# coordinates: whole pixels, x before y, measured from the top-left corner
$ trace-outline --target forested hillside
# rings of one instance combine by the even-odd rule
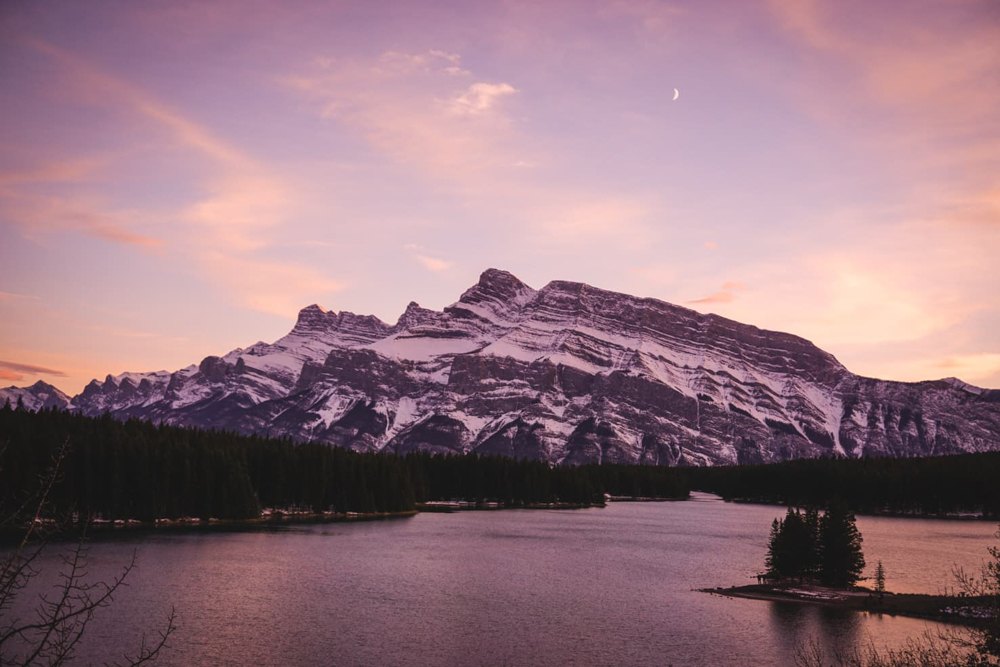
[[[867,513],[936,514],[974,513],[990,518],[1000,517],[1000,452],[920,458],[809,459],[785,462],[777,464],[690,469],[684,471],[691,488],[716,493],[727,499],[772,502],[804,507],[822,507],[834,500],[842,500],[854,511]]]
[[[182,517],[237,519],[257,517],[263,508],[370,513],[404,512],[428,500],[496,501],[508,507],[550,503],[582,505],[603,504],[604,494],[661,497],[686,497],[687,493],[676,470],[630,466],[554,467],[539,461],[517,461],[500,457],[364,454],[320,444],[300,444],[285,440],[159,425],[136,420],[122,422],[107,416],[94,418],[53,410],[31,411],[0,409],[0,501],[5,517],[23,520],[34,514],[35,498],[44,488],[54,461],[63,455],[45,505],[45,516],[56,518],[138,519],[142,521]]]

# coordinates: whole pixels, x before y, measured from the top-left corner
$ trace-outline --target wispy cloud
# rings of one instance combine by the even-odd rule
[[[1000,373],[1000,352],[987,352],[974,354],[949,356],[933,364],[944,373],[961,378],[973,383],[985,381],[994,381]],[[929,374],[925,377],[935,377]]]
[[[911,380],[941,376],[941,368],[933,366],[947,357],[968,361],[953,374],[970,381],[998,380],[995,372],[991,377],[988,364],[975,371],[973,364],[988,361],[997,348],[996,328],[986,325],[973,329],[974,320],[994,321],[997,315],[994,242],[969,243],[978,236],[970,227],[962,234],[936,220],[914,220],[878,226],[840,216],[835,223],[840,233],[825,236],[819,249],[789,254],[782,263],[765,260],[740,266],[741,281],[755,287],[739,293],[739,298],[717,304],[719,314],[770,329],[796,333],[833,352],[850,370],[872,376]]]
[[[398,162],[415,166],[436,177],[462,181],[485,169],[508,167],[529,157],[512,152],[514,131],[512,119],[500,102],[516,93],[516,88],[508,82],[467,81],[474,75],[462,67],[460,55],[435,50],[419,53],[387,52],[371,60],[325,58],[317,61],[304,72],[286,78],[284,83],[314,103],[320,116],[362,134],[376,151]]]
[[[619,196],[599,196],[583,193],[535,193],[529,201],[539,202],[525,212],[528,228],[526,232],[532,234],[532,238],[547,247],[564,251],[568,248],[577,248],[600,243],[610,248],[639,248],[651,242],[655,235],[652,219],[659,211],[659,207],[655,201],[637,197]]]
[[[109,161],[108,157],[72,158],[39,163],[20,169],[9,169],[0,173],[0,213],[6,223],[16,225],[27,237],[57,231],[73,231],[113,243],[151,249],[161,246],[163,240],[137,230],[148,223],[148,216],[141,216],[139,212],[116,208],[99,196],[76,193],[54,194],[50,190],[51,186],[71,185],[79,187],[90,182]]]
[[[27,43],[59,65],[82,97],[118,112],[126,111],[160,128],[174,142],[201,161],[200,168],[210,174],[202,189],[208,194],[172,214],[173,219],[184,221],[194,227],[195,242],[180,241],[175,249],[194,260],[204,277],[233,292],[246,307],[285,316],[303,303],[341,288],[340,282],[327,278],[321,271],[263,256],[271,243],[268,231],[286,222],[294,196],[291,186],[243,150],[222,139],[216,133],[166,105],[141,88],[108,73],[70,51],[40,40],[30,38]],[[55,197],[29,201],[20,214],[32,224],[56,224],[115,242],[149,247],[159,244],[158,240],[133,232],[129,225],[150,212],[120,212],[94,199],[62,200]],[[160,213],[157,218],[172,217]]]
[[[317,295],[326,295],[342,290],[345,284],[330,278],[320,271],[304,265],[252,257],[246,257],[210,249],[205,251],[203,258],[210,271],[214,282],[236,294],[244,306],[285,318]]]
[[[451,268],[452,264],[451,262],[438,258],[420,254],[416,254],[415,258],[419,263],[427,269],[434,272],[440,272],[445,271]]]
[[[185,118],[178,112],[163,104],[140,88],[107,73],[73,52],[40,39],[25,37],[24,41],[37,51],[42,53],[61,66],[80,93],[92,100],[105,100],[105,103],[125,104],[134,111],[170,130],[173,137],[184,144],[219,161],[235,165],[245,164],[248,160],[247,156],[212,134],[209,130]]]
[[[996,75],[1000,52],[1000,26],[993,3],[971,1],[960,9],[950,3],[918,3],[923,21],[899,21],[898,8],[891,3],[872,3],[865,7],[865,21],[858,21],[858,6],[851,3],[824,3],[813,0],[771,0],[772,15],[792,39],[812,50],[812,57],[801,60],[811,79],[836,76],[837,85],[803,86],[795,91],[814,118],[843,132],[850,142],[866,142],[875,155],[885,159],[885,168],[932,185],[912,194],[913,199],[949,212],[946,224],[973,222],[1000,225],[996,195],[1000,188],[1000,117],[1000,79]]]
[[[438,273],[446,271],[452,268],[453,262],[428,254],[422,245],[412,243],[404,245],[404,248],[413,258],[417,262],[422,266],[429,271]]]
[[[125,327],[111,326],[104,324],[88,324],[80,323],[82,327],[105,336],[109,336],[117,338],[143,340],[161,340],[173,343],[181,343],[186,342],[191,339],[185,336],[168,336],[159,332],[134,329]]]
[[[660,207],[653,197],[561,182],[558,175],[542,172],[555,165],[542,158],[544,138],[526,136],[517,114],[523,93],[511,81],[483,81],[476,72],[453,70],[463,63],[459,55],[437,51],[405,53],[392,51],[369,60],[325,58],[303,73],[286,78],[284,83],[313,103],[317,114],[351,132],[359,132],[379,156],[412,168],[418,178],[433,178],[452,199],[490,211],[503,210],[508,225],[538,242],[538,247],[549,255],[600,243],[618,249],[638,249],[656,236],[653,218]],[[452,263],[425,252],[422,259],[414,258],[430,271],[443,271]],[[554,183],[542,187],[539,182],[552,176]]]
[[[48,368],[36,365],[0,360],[0,372],[6,372],[5,379],[20,380],[26,375],[49,375],[59,377],[64,377],[67,375],[62,371]]]
[[[829,348],[843,350],[847,364],[863,365],[866,373],[914,380],[941,375],[943,362],[954,362],[954,374],[971,381],[999,380],[992,360],[997,348],[996,333],[982,333],[960,343],[950,333],[961,329],[977,317],[998,318],[996,259],[1000,254],[1000,81],[996,75],[1000,54],[1000,24],[994,3],[973,1],[962,3],[913,2],[913,18],[902,20],[895,4],[874,2],[862,5],[801,0],[771,0],[770,15],[801,54],[783,90],[825,132],[834,132],[850,149],[878,166],[877,176],[896,189],[895,210],[887,214],[859,198],[853,220],[824,222],[815,226],[826,234],[815,250],[793,258],[782,270],[790,278],[760,277],[770,291],[731,305],[731,316],[773,316],[783,307],[785,326]],[[903,343],[909,351],[903,357],[895,354]],[[807,85],[805,80],[830,82],[823,86]]]
[[[453,99],[451,105],[452,110],[459,114],[467,114],[476,115],[485,113],[495,106],[500,99],[506,96],[515,94],[517,90],[508,83],[495,83],[478,82],[472,84],[467,90]]]
[[[288,186],[280,180],[267,174],[263,169],[225,170],[215,176],[208,186],[208,196],[190,205],[183,213],[183,218],[195,226],[217,250],[234,253],[243,253],[259,250],[271,243],[266,234],[270,228],[277,227],[286,221],[291,205],[292,194]]]
[[[926,347],[922,347],[895,354],[883,350],[877,360],[872,361],[863,374],[883,378],[890,378],[903,381],[919,381],[939,379],[946,377],[956,377],[968,383],[982,387],[995,388],[1000,387],[1000,355],[997,351],[942,355]]]
[[[16,185],[32,184],[71,183],[79,183],[94,176],[100,168],[107,163],[107,159],[91,158],[69,158],[35,165],[22,169],[10,169],[0,172],[0,189]]]
[[[730,303],[736,299],[736,292],[745,288],[742,283],[732,281],[728,281],[722,284],[721,289],[704,297],[688,301],[689,304],[701,304],[705,305],[709,304]]]
[[[770,5],[780,24],[795,37],[816,51],[834,55],[850,64],[864,84],[864,91],[876,100],[889,104],[907,106],[920,102],[920,106],[911,110],[924,116],[941,114],[938,96],[959,92],[971,94],[957,110],[952,99],[940,100],[946,104],[948,117],[953,119],[956,112],[966,119],[988,120],[989,108],[984,105],[996,95],[1000,85],[992,75],[995,71],[1000,24],[996,22],[995,8],[987,2],[969,2],[967,12],[954,12],[947,6],[934,7],[924,2],[923,10],[930,10],[938,21],[931,31],[920,21],[899,21],[898,8],[889,3],[874,4],[867,8],[864,21],[858,21],[857,7],[848,3],[832,4],[811,0],[771,0]]]
[[[151,217],[138,211],[118,210],[97,196],[77,195],[65,196],[14,192],[0,190],[0,208],[6,220],[20,227],[25,235],[31,237],[55,231],[73,231],[114,243],[148,249],[160,247],[163,243],[162,239],[135,231]]]
[[[8,301],[6,302],[25,300],[37,300],[40,298],[35,295],[24,294],[4,291],[0,291],[0,302]]]

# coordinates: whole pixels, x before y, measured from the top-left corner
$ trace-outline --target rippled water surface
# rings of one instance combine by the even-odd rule
[[[295,665],[300,664],[373,665],[783,665],[793,663],[795,649],[814,639],[833,649],[866,644],[893,646],[936,626],[920,621],[709,595],[692,589],[746,583],[761,568],[770,521],[782,512],[776,507],[726,504],[706,495],[681,503],[614,503],[603,509],[568,511],[509,511],[430,514],[390,521],[298,527],[266,532],[146,534],[92,545],[90,569],[94,577],[106,577],[138,550],[138,565],[126,590],[91,624],[79,655],[83,662],[105,662],[136,643],[143,630],[158,628],[171,606],[177,609],[179,628],[161,664]],[[951,585],[952,566],[978,567],[996,530],[990,523],[861,517],[858,522],[870,567],[880,558],[888,571],[888,589],[903,592],[938,592]],[[46,575],[55,569],[53,546],[43,566]]]

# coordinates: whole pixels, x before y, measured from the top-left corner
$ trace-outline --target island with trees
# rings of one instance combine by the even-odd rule
[[[862,548],[863,538],[856,525],[855,516],[842,501],[830,504],[822,513],[813,508],[788,508],[784,517],[772,522],[764,562],[764,571],[757,575],[757,583],[726,588],[702,589],[713,594],[784,603],[822,605],[857,611],[914,617],[961,625],[967,629],[955,646],[917,646],[906,657],[927,665],[954,664],[938,660],[939,655],[963,655],[961,664],[971,667],[1000,664],[1000,545],[989,549],[990,559],[977,574],[961,572],[956,573],[957,595],[895,594],[887,590],[887,571],[881,560],[877,561],[871,588],[860,585],[866,564]],[[857,664],[910,664],[906,662],[873,662],[869,660]]]

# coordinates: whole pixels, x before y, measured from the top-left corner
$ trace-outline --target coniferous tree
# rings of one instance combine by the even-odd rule
[[[808,534],[809,547],[806,564],[804,568],[805,572],[812,576],[817,576],[820,570],[821,565],[820,558],[820,515],[817,509],[812,507],[807,509],[804,515],[804,520]]]
[[[801,581],[808,577],[814,577],[831,586],[844,587],[852,585],[859,579],[865,565],[861,548],[862,538],[856,527],[854,516],[840,504],[831,506],[822,517],[814,508],[803,513],[789,508],[784,518],[774,520],[771,527],[765,564],[769,574],[782,578],[797,578]]]
[[[789,508],[784,519],[772,522],[771,536],[766,564],[770,574],[784,578],[796,577],[800,579],[813,573],[810,568],[814,559],[815,545],[812,531],[805,516],[799,511]]]
[[[859,580],[865,564],[862,548],[862,537],[856,526],[855,516],[841,503],[834,503],[828,509],[820,521],[820,579],[827,585],[838,587],[849,587]]]
[[[774,576],[780,576],[780,570],[782,562],[780,535],[783,522],[776,517],[772,522],[769,537],[767,552],[765,559],[765,566],[768,574]]]
[[[875,573],[875,590],[878,594],[880,599],[884,596],[885,590],[885,583],[886,579],[885,572],[882,561],[880,559],[877,563]]]

